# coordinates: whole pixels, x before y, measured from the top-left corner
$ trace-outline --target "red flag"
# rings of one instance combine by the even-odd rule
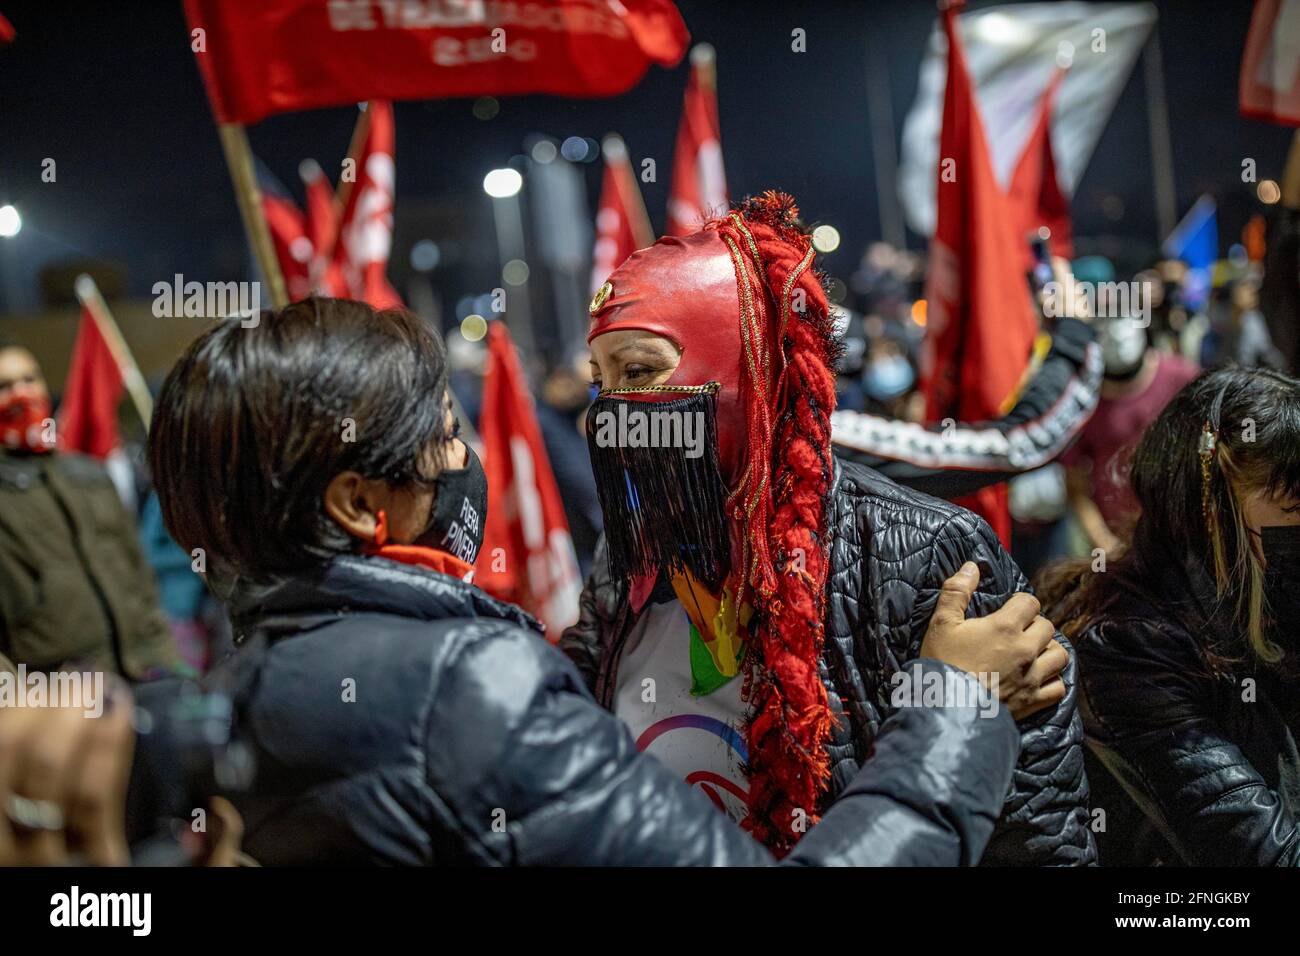
[[[311,159],[301,163],[299,169],[306,191],[306,233],[312,244],[313,254],[310,270],[312,286],[319,294],[332,297],[346,297],[349,291],[338,264],[333,258],[333,251],[338,240],[339,214],[336,207],[334,190],[319,164]]]
[[[480,435],[483,448],[483,462],[489,485],[489,502],[484,543],[476,565],[475,583],[496,597],[522,606],[546,625],[549,641],[557,641],[563,629],[577,620],[581,584],[579,570],[559,492],[548,459],[525,376],[505,325],[497,320],[489,325],[488,359],[483,388]]]
[[[0,47],[6,46],[14,41],[16,33],[11,23],[2,15],[0,15]]]
[[[605,167],[596,219],[596,237],[593,250],[592,293],[596,291],[613,271],[632,253],[653,243],[654,238],[636,178],[622,139],[612,134],[605,138],[603,145]]]
[[[671,192],[669,197],[666,234],[678,236],[692,233],[712,213],[725,210],[728,198],[720,140],[720,127],[717,108],[715,59],[712,47],[702,44],[692,49],[691,68],[675,147]]]
[[[193,49],[219,121],[252,124],[271,114],[382,99],[411,99],[540,93],[579,97],[611,96],[630,89],[653,63],[671,67],[680,60],[690,36],[671,0],[552,0],[548,4],[447,0],[437,3],[294,0],[184,0]]]
[[[124,391],[124,378],[106,340],[87,307],[83,305],[79,327],[57,420],[58,445],[65,450],[81,452],[103,460],[120,445],[117,410]]]
[[[1300,5],[1291,0],[1257,0],[1248,33],[1239,80],[1239,103],[1241,113],[1246,116],[1286,125],[1300,125]]]
[[[290,298],[295,301],[310,295],[312,291],[310,268],[313,257],[313,245],[307,233],[303,214],[292,200],[263,189],[261,193],[262,211],[270,231],[280,269],[284,277]]]
[[[1065,72],[1058,68],[1043,95],[1035,125],[1014,170],[1008,193],[1008,199],[1015,213],[1016,238],[1024,251],[1024,271],[1031,271],[1035,263],[1026,237],[1045,226],[1050,232],[1048,243],[1052,255],[1073,259],[1072,227],[1069,201],[1059,186],[1051,139],[1051,120],[1057,92]]]
[[[351,158],[355,164],[355,182],[351,184],[340,222],[333,257],[352,297],[363,300],[376,308],[402,306],[401,298],[387,281],[386,270],[391,248],[393,224],[395,128],[392,104],[385,100],[375,100],[368,105],[366,120],[367,128],[357,156]]]
[[[331,245],[337,229],[337,214],[335,210],[334,192],[320,165],[313,160],[304,160],[299,166],[299,174],[304,184],[306,195],[305,214],[306,232],[316,250],[322,250]]]
[[[1018,386],[1030,356],[1038,326],[1021,266],[1024,258],[1013,234],[1013,213],[996,182],[958,30],[954,4],[942,13],[949,49],[938,177],[937,225],[931,245],[927,291],[927,331],[922,358],[928,420],[995,418]],[[986,489],[960,502],[985,517],[1006,545],[1011,534],[1005,484]]]

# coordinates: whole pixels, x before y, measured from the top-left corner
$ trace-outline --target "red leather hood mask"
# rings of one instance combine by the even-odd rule
[[[720,384],[717,400],[718,457],[725,485],[734,489],[742,467],[740,450],[745,430],[745,412],[741,400],[741,314],[736,270],[728,247],[717,231],[706,230],[684,237],[666,237],[629,257],[611,276],[593,300],[588,342],[607,332],[636,329],[668,338],[681,350],[680,363],[665,386],[701,386],[714,380]],[[674,398],[672,391],[646,394],[643,400],[655,401]]]

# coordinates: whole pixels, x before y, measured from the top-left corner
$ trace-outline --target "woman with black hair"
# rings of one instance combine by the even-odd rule
[[[252,329],[228,320],[200,335],[170,372],[159,398],[150,435],[150,462],[167,528],[184,549],[204,561],[229,601],[239,649],[213,676],[235,700],[235,733],[256,755],[257,781],[234,801],[246,824],[245,850],[264,864],[766,864],[775,858],[651,756],[639,754],[628,729],[592,699],[572,665],[543,639],[536,621],[469,584],[483,529],[487,485],[477,459],[460,439],[448,403],[445,354],[438,336],[409,313],[340,300],[308,299],[263,317]],[[979,577],[970,567],[951,577],[940,598],[912,677],[925,686],[923,706],[904,706],[881,726],[873,754],[848,781],[837,803],[786,858],[793,863],[973,864],[982,854],[1011,779],[1020,741],[1012,718],[972,675],[983,671],[1016,698],[1035,690],[1041,677],[1021,667],[1043,648],[1012,608],[980,620],[963,620]]]
[[[1109,818],[1100,838],[1102,864],[1300,865],[1300,761],[1294,737],[1300,708],[1300,381],[1270,370],[1226,368],[1205,373],[1182,389],[1144,435],[1132,458],[1130,481],[1142,510],[1130,542],[1120,554],[1102,554],[1050,570],[1040,587],[1047,612],[1074,641],[1080,660],[1080,705],[1090,751],[1109,773],[1090,770],[1094,802]]]

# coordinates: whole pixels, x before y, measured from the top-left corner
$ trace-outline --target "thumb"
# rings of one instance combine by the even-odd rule
[[[973,562],[968,561],[943,583],[932,618],[946,624],[960,623],[964,620],[966,610],[979,582],[979,567]]]

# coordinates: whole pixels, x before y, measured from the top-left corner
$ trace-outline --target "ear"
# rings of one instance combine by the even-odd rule
[[[354,471],[339,472],[328,484],[323,495],[323,505],[327,515],[350,535],[364,541],[372,541],[377,525],[377,513],[383,506],[384,489],[381,482],[376,482],[366,478]]]

